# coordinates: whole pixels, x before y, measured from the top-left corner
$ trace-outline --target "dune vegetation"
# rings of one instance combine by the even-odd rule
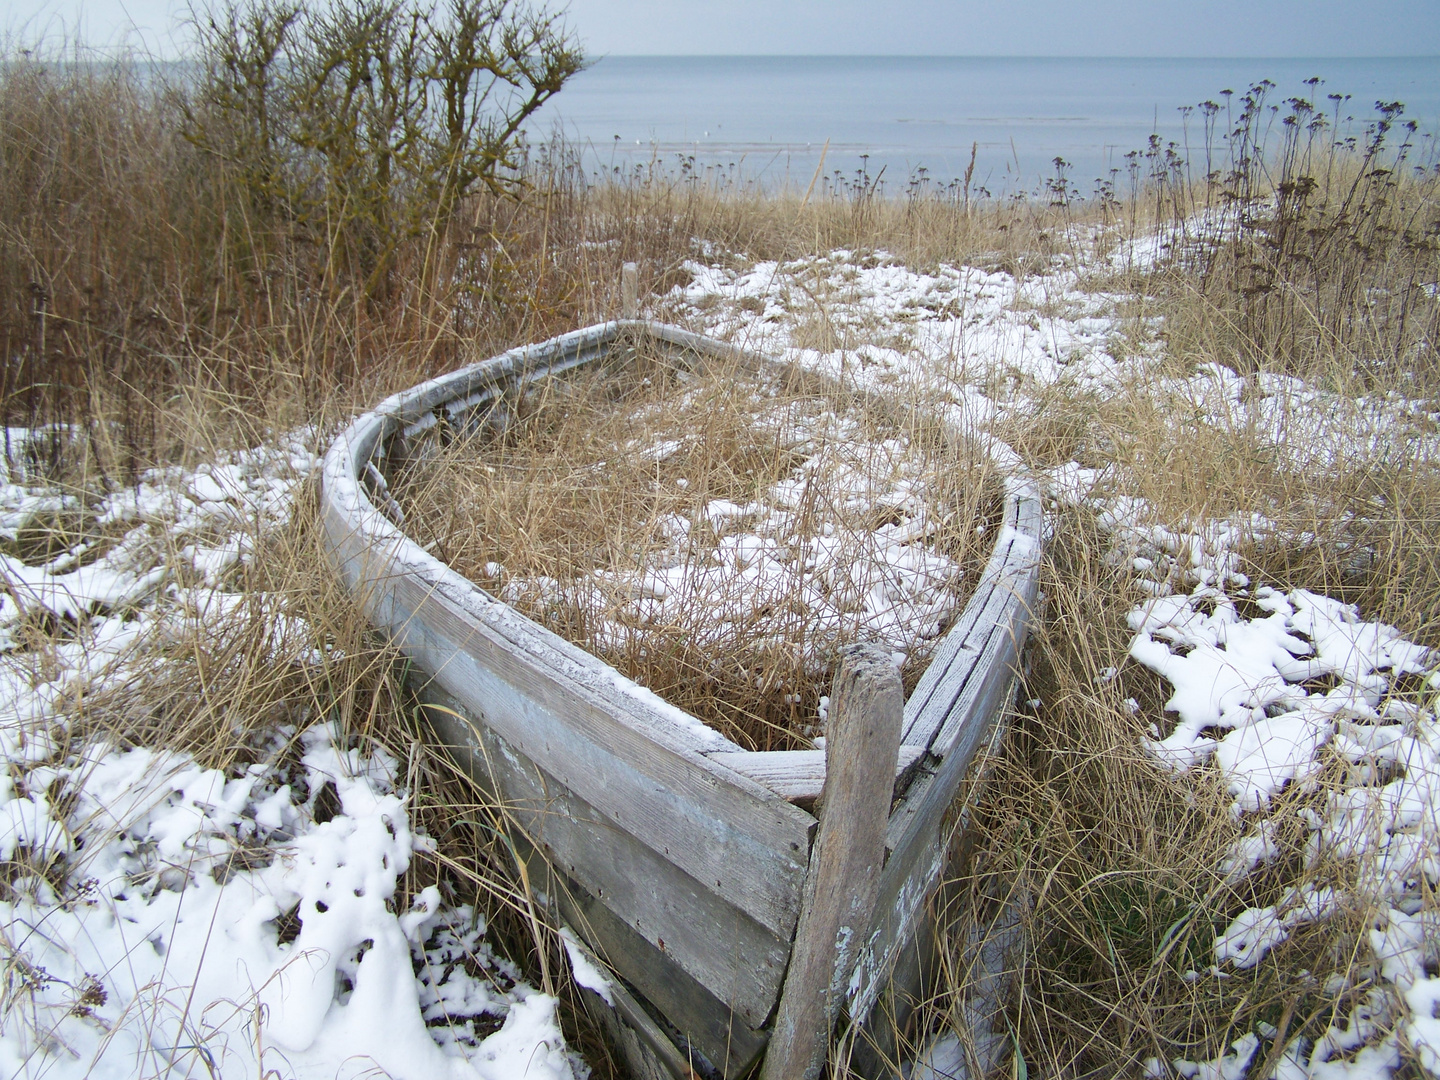
[[[597,1077],[624,1073],[567,986],[564,945],[506,836],[507,816],[423,743],[400,657],[371,634],[327,568],[314,523],[313,461],[342,420],[396,390],[511,347],[616,316],[622,263],[638,263],[644,312],[898,396],[908,394],[965,427],[987,453],[984,484],[1024,471],[1047,493],[1043,602],[1007,731],[967,795],[949,881],[934,905],[943,958],[934,995],[915,1016],[906,1055],[1000,1038],[1006,1076],[1416,1076],[1440,1070],[1440,1034],[1423,998],[1440,956],[1440,732],[1436,719],[1440,592],[1440,174],[1397,103],[1347,126],[1339,100],[1289,101],[1272,112],[1265,87],[1205,105],[1205,166],[1156,141],[1092,195],[1058,175],[1035,192],[1004,199],[922,181],[887,195],[861,177],[804,191],[769,191],[659,163],[624,176],[587,176],[565,145],[519,138],[525,120],[581,63],[561,26],[502,5],[458,4],[474,21],[411,21],[363,3],[328,18],[263,3],[218,10],[201,25],[198,65],[184,76],[138,61],[92,61],[79,51],[10,48],[0,59],[0,326],[6,454],[4,658],[9,686],[58,686],[40,713],[1,720],[14,798],[96,746],[182,753],[233,780],[264,761],[297,777],[320,750],[301,733],[328,722],[339,753],[386,747],[415,829],[426,834],[397,883],[394,912],[434,901],[485,913],[485,947],[516,965],[510,976],[558,996],[564,1037]],[[1242,639],[1315,661],[1302,671],[1276,659],[1275,692],[1176,710],[1180,674]],[[16,842],[5,847],[0,903],[81,904],[86,880],[79,855]],[[18,935],[0,931],[0,1031],[36,1025],[44,984]],[[122,551],[155,574],[119,598],[57,603],[35,582],[117,563]],[[104,626],[174,608],[115,679],[83,666]],[[1024,928],[1004,955],[1004,1014],[977,1020],[967,1009],[988,935],[1001,923]],[[203,475],[235,512],[181,520],[146,497],[172,484],[200,507]],[[1256,765],[1239,747],[1293,715],[1287,763]],[[225,497],[218,464],[274,480],[277,503]],[[945,546],[969,568],[987,510],[973,499]],[[473,533],[517,488],[472,477]],[[723,460],[686,463],[729,499],[742,446]],[[504,540],[553,580],[567,574],[525,533]],[[222,619],[184,608],[200,586],[235,599]],[[823,687],[805,685],[785,700],[808,715]],[[1321,630],[1355,626],[1347,653]],[[947,506],[980,488],[948,479]],[[51,787],[53,817],[79,805]],[[578,465],[550,462],[559,490]],[[738,445],[722,430],[701,447]],[[831,1072],[848,1074],[842,1039]]]

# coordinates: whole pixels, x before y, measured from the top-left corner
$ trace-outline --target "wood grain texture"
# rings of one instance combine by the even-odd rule
[[[678,1037],[678,1050],[689,1058],[698,1054],[728,1080],[748,1074],[768,1044],[768,1032],[750,1027],[728,1004],[719,1000],[660,951],[635,934],[604,905],[573,882],[562,880],[555,893],[563,917],[627,983],[634,987],[668,1023]]]
[[[644,851],[610,859],[633,874],[653,856],[710,897],[682,896],[679,908],[656,899],[640,923],[656,920],[649,937],[596,897],[640,903],[580,857],[571,862],[576,884],[601,921],[614,919],[618,934],[684,984],[703,985],[693,976],[728,978],[711,945],[697,945],[682,963],[658,927],[692,902],[699,913],[720,902],[781,943],[790,939],[799,912],[815,820],[781,796],[808,802],[825,780],[815,761],[750,754],[627,680],[595,658],[526,619],[425,554],[375,508],[383,485],[359,479],[368,462],[406,454],[414,441],[488,422],[532,382],[592,361],[622,341],[644,337],[680,358],[714,356],[754,366],[775,362],[682,330],[645,322],[611,322],[503,354],[395,396],[350,426],[327,453],[322,478],[322,524],[343,575],[375,623],[393,634],[443,690],[463,699],[526,768],[534,767],[550,799],[572,800],[541,847],[562,868],[561,849],[578,853],[595,835],[626,835]],[[940,830],[973,754],[993,734],[995,716],[1004,706],[1036,595],[1041,524],[1040,503],[1022,482],[1008,491],[996,545],[970,601],[944,640],[903,713],[896,805],[885,829],[886,863],[880,877],[877,906],[860,960],[860,992],[848,1003],[852,1016],[864,1013],[937,882],[943,860]],[[748,992],[743,1021],[729,1004],[695,1005],[724,1013],[726,1029],[765,1022],[763,978]]]
[[[637,317],[638,311],[638,272],[637,263],[627,262],[622,265],[621,286],[621,310],[622,318],[629,320]]]
[[[928,900],[940,878],[945,862],[945,837],[941,828],[980,741],[995,734],[996,726],[990,721],[1008,698],[1016,676],[1009,665],[986,665],[986,670],[1004,675],[984,680],[993,692],[978,703],[991,712],[972,714],[965,744],[957,746],[935,766],[927,769],[912,783],[905,802],[890,819],[886,842],[889,855],[881,880],[872,924],[858,965],[860,972],[855,994],[847,1006],[852,1019],[863,1021],[884,986],[885,980],[900,950],[911,936]]]
[[[726,1005],[757,1029],[773,1011],[789,952],[789,940],[778,937],[677,869],[674,864],[611,823],[498,735],[484,716],[468,717],[468,706],[433,686],[422,688],[421,697],[439,708],[425,708],[425,715],[438,737],[473,778],[493,794],[518,833],[543,852],[548,862],[569,880],[583,882],[589,894],[638,937],[668,957],[665,966],[687,971],[716,999],[710,1006]],[[682,1030],[697,1026],[696,1018],[681,1016],[673,1018]],[[663,990],[666,984],[652,985],[654,978],[636,978],[649,990]],[[628,977],[636,974],[616,965]]]
[[[747,1076],[768,1044],[768,1032],[749,1027],[739,1015],[647,942],[633,934],[609,909],[572,882],[556,891],[563,917],[629,985],[633,986],[668,1023],[678,1037],[678,1051],[687,1058],[702,1057],[726,1080]]]
[[[651,736],[629,706],[631,699],[605,700],[577,679],[556,670],[503,632],[521,624],[507,608],[491,600],[499,625],[458,606],[445,591],[418,573],[404,573],[355,587],[374,622],[389,631],[403,650],[446,691],[479,711],[513,747],[619,826],[786,941],[793,932],[813,819],[757,784],[710,762],[691,748],[667,744]],[[359,543],[356,559],[366,557],[362,538],[339,539],[341,551]]]
[[[710,760],[749,777],[789,801],[805,807],[820,799],[826,777],[825,750],[796,751],[736,752],[714,752],[705,754]],[[901,746],[898,751],[895,778],[897,786],[927,751],[921,747]]]
[[[413,606],[421,617],[391,626],[397,640],[445,688],[463,701],[480,703],[486,722],[520,752],[618,826],[784,940],[792,935],[808,849],[809,822],[762,812],[775,807],[734,784],[700,754],[682,752],[646,737],[580,688],[522,657],[454,610],[436,593]],[[401,609],[412,609],[414,582],[401,580],[395,590]],[[778,806],[793,808],[756,786]]]
[[[885,852],[884,841],[894,780],[893,762],[899,750],[904,696],[899,676],[887,649],[868,644],[845,648],[834,680],[826,737],[827,783],[794,945],[769,1047],[761,1071],[761,1080],[816,1080],[824,1066],[830,1036],[864,933],[870,925]]]
[[[991,589],[971,602],[979,610],[942,672],[917,688],[910,701],[926,694],[906,722],[916,741],[928,737],[933,765],[924,766],[890,819],[886,841],[889,857],[882,878],[872,926],[858,964],[861,978],[847,1007],[853,1019],[864,1021],[901,949],[910,938],[943,869],[945,855],[942,825],[978,748],[996,735],[998,718],[1013,694],[1021,650],[1037,598],[1041,523],[1038,500],[1028,490],[1011,495],[1006,508],[1007,533],[1003,535],[986,573]]]
[[[617,984],[612,984],[610,1003],[588,988],[577,987],[580,1002],[593,1021],[602,1029],[613,1052],[620,1058],[627,1070],[628,1080],[691,1080],[692,1074],[690,1065],[636,999]]]
[[[652,1003],[681,1037],[681,1047],[655,1047],[658,1056],[672,1064],[690,1045],[729,1079],[742,1074],[760,1057],[768,1035],[748,1025],[730,1003],[716,998],[709,988],[735,981],[723,971],[704,983],[688,975],[676,958],[690,946],[684,933],[673,934],[662,951],[640,934],[609,906],[619,897],[628,916],[636,894],[644,903],[647,884],[663,892],[666,880],[652,882],[641,874],[629,883],[630,894],[605,892],[604,898],[579,884],[565,853],[546,844],[573,835],[572,830],[551,828],[532,831],[539,818],[567,818],[576,811],[574,799],[562,807],[552,796],[537,800],[529,795],[541,775],[487,727],[464,716],[464,705],[432,684],[417,686],[424,716],[436,739],[496,802],[510,823],[509,836],[519,855],[532,865],[531,881],[555,902],[557,913],[611,969]],[[711,938],[734,955],[731,966],[752,956],[736,938],[718,934]],[[681,929],[691,931],[708,916],[702,913]],[[653,1038],[654,1024],[639,1033],[647,1042]],[[544,858],[543,872],[531,860],[536,853]],[[735,912],[718,919],[721,924],[733,923]],[[788,942],[783,945],[781,965],[788,954]],[[778,985],[770,997],[772,1008]]]
[[[950,713],[950,707],[969,678],[991,635],[998,629],[1015,637],[1017,653],[1024,636],[1024,627],[1015,625],[1015,618],[1028,619],[1037,592],[1041,521],[1039,502],[1032,492],[1023,490],[1007,495],[997,544],[965,611],[942,643],[906,704],[904,744],[930,746]],[[1020,609],[1010,606],[1018,600]]]

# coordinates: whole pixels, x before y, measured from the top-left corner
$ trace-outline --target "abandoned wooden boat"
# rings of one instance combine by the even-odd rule
[[[407,536],[386,476],[425,439],[495,421],[516,393],[638,340],[677,356],[745,357],[731,346],[669,326],[626,319],[511,351],[400,393],[349,425],[324,458],[322,505],[323,530],[345,580],[376,626],[391,635],[418,669],[434,735],[504,804],[525,857],[539,852],[551,876],[543,888],[562,918],[619,979],[613,997],[632,1044],[657,1069],[684,1076],[694,1062],[729,1079],[748,1071],[766,1050],[787,976],[817,833],[817,818],[798,804],[812,805],[825,780],[825,751],[748,752],[495,598],[430,555]],[[845,959],[843,1011],[856,1023],[869,1016],[916,930],[945,863],[945,820],[974,753],[990,736],[1009,697],[1037,588],[1041,510],[1029,487],[1013,484],[1004,498],[1003,525],[980,582],[903,708],[883,857],[873,915]]]

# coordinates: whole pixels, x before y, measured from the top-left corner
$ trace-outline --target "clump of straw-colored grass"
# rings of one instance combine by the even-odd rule
[[[644,354],[596,372],[545,381],[483,432],[412,461],[399,488],[410,533],[443,560],[662,696],[755,749],[809,745],[835,654],[848,641],[878,636],[904,655],[903,676],[912,687],[975,580],[991,541],[997,499],[981,457],[924,413],[843,391],[818,377],[727,362],[684,368]],[[900,600],[880,551],[897,528],[920,557],[942,557],[925,571],[927,621],[900,627],[872,599],[875,589]]]

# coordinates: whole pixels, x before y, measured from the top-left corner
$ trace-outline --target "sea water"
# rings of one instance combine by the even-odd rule
[[[654,163],[671,170],[713,171],[772,187],[805,188],[819,175],[853,180],[858,172],[893,193],[919,177],[942,185],[964,176],[973,157],[972,186],[997,194],[1035,188],[1056,175],[1055,158],[1063,159],[1068,180],[1087,195],[1102,178],[1126,182],[1128,152],[1146,149],[1152,135],[1175,146],[1197,177],[1205,172],[1203,101],[1217,103],[1215,142],[1229,131],[1245,93],[1262,79],[1274,84],[1265,101],[1286,115],[1288,97],[1302,96],[1358,137],[1376,118],[1375,103],[1399,101],[1420,127],[1412,160],[1434,165],[1433,135],[1440,127],[1440,58],[1187,59],[888,57],[664,57],[610,56],[597,59],[536,115],[528,129],[533,142],[559,134],[581,150],[588,173],[628,171]]]

